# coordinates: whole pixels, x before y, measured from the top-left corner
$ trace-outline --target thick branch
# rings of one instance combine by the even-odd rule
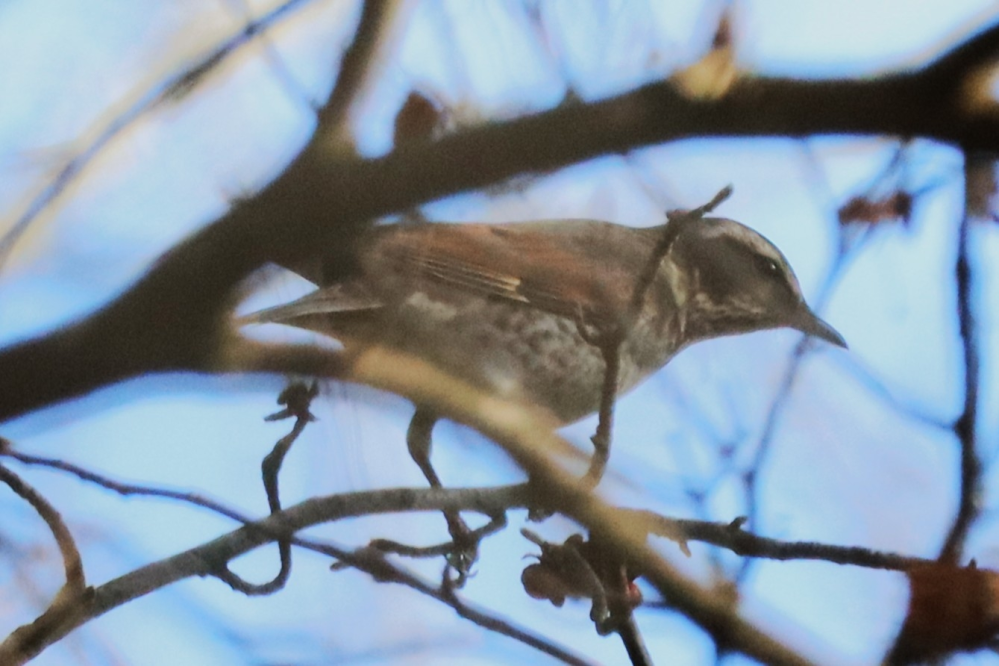
[[[369,220],[439,197],[484,186],[526,172],[552,169],[605,154],[695,136],[802,136],[834,133],[919,136],[985,149],[999,150],[999,114],[970,110],[955,101],[961,78],[944,79],[933,69],[866,80],[799,81],[787,79],[745,78],[719,100],[691,100],[667,82],[654,83],[618,97],[590,104],[562,107],[538,115],[472,129],[436,142],[414,142],[382,158],[367,160],[337,157],[319,135],[281,176],[253,198],[235,203],[228,214],[164,256],[147,275],[112,304],[74,326],[0,352],[0,421],[141,373],[174,370],[210,371],[227,340],[224,317],[232,301],[232,286],[264,262],[292,263],[322,248],[349,267],[350,239]],[[959,48],[940,62],[952,62]]]

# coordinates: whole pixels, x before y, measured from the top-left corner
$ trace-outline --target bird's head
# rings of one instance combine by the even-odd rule
[[[686,228],[677,238],[668,256],[676,270],[672,271],[672,285],[683,316],[685,337],[692,340],[772,328],[789,327],[823,339],[838,346],[847,347],[843,337],[813,312],[805,302],[795,275],[783,254],[763,236],[738,222],[722,218],[706,218]]]

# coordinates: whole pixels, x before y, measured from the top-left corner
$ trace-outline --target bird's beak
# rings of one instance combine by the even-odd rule
[[[794,328],[807,334],[827,341],[832,344],[845,349],[849,347],[843,337],[830,325],[820,318],[807,307],[803,307],[797,320],[793,325]]]

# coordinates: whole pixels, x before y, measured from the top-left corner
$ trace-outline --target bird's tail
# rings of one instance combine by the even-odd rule
[[[338,284],[318,289],[292,302],[268,308],[237,318],[237,325],[268,323],[282,323],[295,325],[304,319],[319,316],[355,313],[378,310],[383,304],[361,288],[349,284]]]

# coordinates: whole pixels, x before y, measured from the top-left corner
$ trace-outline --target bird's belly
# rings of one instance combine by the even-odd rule
[[[566,424],[598,410],[604,380],[605,364],[602,352],[583,339],[574,320],[515,303],[475,297],[456,302],[437,301],[417,292],[396,307],[389,310],[381,324],[383,341],[425,359],[461,379],[502,396],[526,401],[547,408]],[[639,368],[630,353],[623,353],[618,391],[627,390],[662,363],[649,368]]]

